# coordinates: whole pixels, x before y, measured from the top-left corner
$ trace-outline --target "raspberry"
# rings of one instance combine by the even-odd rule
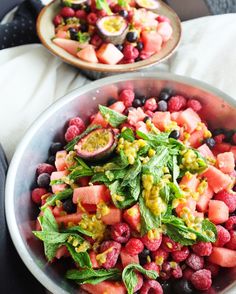
[[[185,260],[189,255],[189,251],[188,247],[182,247],[182,249],[177,251],[175,251],[171,253],[172,257],[175,262],[181,262]]]
[[[214,139],[217,144],[218,144],[222,143],[225,138],[225,135],[224,134],[220,134],[215,136],[214,135]]]
[[[155,98],[151,98],[147,100],[146,101],[144,107],[145,111],[149,110],[150,111],[155,111],[157,108],[157,103]]]
[[[187,107],[188,107],[192,108],[195,112],[199,112],[202,108],[202,106],[200,102],[198,100],[194,99],[191,99],[187,101]]]
[[[219,225],[216,226],[217,232],[217,238],[215,242],[212,244],[217,247],[223,247],[228,241],[229,243],[230,238],[230,234],[229,234],[228,230],[226,230],[223,226]]]
[[[162,249],[163,249],[168,252],[172,252],[181,250],[181,245],[178,243],[174,241],[167,236],[163,236],[162,244],[161,245]]]
[[[111,236],[113,240],[119,243],[125,243],[129,240],[130,236],[130,230],[129,226],[125,223],[118,223],[113,226],[112,225],[111,232]]]
[[[203,269],[204,270],[199,270],[192,275],[191,280],[192,283],[194,287],[198,290],[207,290],[211,287],[212,281],[211,276],[211,272],[209,270]]]
[[[96,47],[99,47],[102,43],[103,42],[101,38],[96,33],[91,39],[90,43]]]
[[[171,272],[167,272],[161,271],[160,274],[160,278],[165,281],[171,278]]]
[[[83,120],[79,117],[75,117],[69,120],[69,126],[75,125],[73,126],[76,126],[79,130],[81,134],[85,129],[85,125]]]
[[[37,205],[41,204],[41,197],[48,192],[47,191],[47,190],[43,188],[35,188],[31,193],[31,197],[34,203],[39,204]]]
[[[106,10],[102,9],[103,10],[99,10],[98,13],[99,17],[103,17],[107,15],[107,14]]]
[[[160,247],[162,240],[162,235],[160,234],[161,235],[157,238],[150,239],[147,233],[146,235],[144,235],[141,239],[146,248],[151,251],[155,251]]]
[[[160,268],[155,262],[148,262],[150,263],[146,263],[143,267],[144,268],[147,270],[152,270],[158,273],[159,276]],[[151,279],[146,276],[145,277],[148,279]]]
[[[63,20],[63,17],[60,15],[56,15],[53,20],[54,25],[57,26],[61,24],[62,24]]]
[[[136,274],[138,281],[134,289],[134,292],[136,292],[140,290],[143,285],[143,277],[138,271]]]
[[[66,18],[67,17],[73,17],[75,16],[75,12],[74,9],[73,9],[69,7],[63,7],[60,11],[60,15]]]
[[[162,265],[165,260],[167,260],[168,256],[169,256],[169,252],[167,252],[161,248],[157,249],[157,250],[152,252],[151,255],[152,253],[152,257],[156,264],[161,265]]]
[[[139,57],[143,60],[147,59],[153,54],[151,52],[147,52],[143,50],[140,52],[140,53]]]
[[[216,264],[214,264],[210,262],[207,261],[205,265],[204,264],[204,268],[210,271],[212,276],[215,277],[213,276],[217,276],[218,272],[219,272],[220,266]]]
[[[165,261],[162,266],[162,271],[163,271],[167,273],[171,272],[172,268],[171,269],[171,265],[169,261]]]
[[[212,244],[209,242],[200,242],[198,243],[193,245],[192,248],[195,253],[200,256],[209,256],[211,254],[212,250]]]
[[[185,262],[186,264],[194,270],[196,271],[202,269],[204,265],[204,258],[197,255],[193,253],[192,252]]]
[[[228,230],[236,229],[236,216],[231,216],[225,223],[225,228]]]
[[[186,98],[182,96],[172,96],[168,102],[168,110],[171,112],[179,111],[185,108],[187,103]]]
[[[51,173],[55,171],[56,170],[54,166],[50,164],[44,163],[40,164],[39,164],[37,168],[37,172],[36,170],[37,175],[44,173],[47,173],[51,175]]]
[[[173,278],[177,279],[182,278],[183,274],[181,267],[177,264],[176,267],[173,268],[172,273]]]
[[[133,63],[136,61],[132,58],[130,59],[122,59],[120,63],[121,64],[126,64]]]
[[[140,294],[145,294],[152,293],[159,294],[163,294],[163,290],[159,282],[158,282],[154,280],[146,280],[143,285],[140,291]]]
[[[184,269],[183,272],[183,278],[187,280],[190,280],[192,275],[194,272],[194,270],[188,267]]]
[[[119,96],[119,100],[121,100],[124,104],[127,107],[131,107],[134,99],[135,98],[135,94],[133,90],[127,89],[123,90],[122,90]]]
[[[214,197],[215,200],[219,200],[222,201],[228,206],[229,210],[230,213],[234,212],[236,208],[236,200],[235,196],[231,194],[225,190],[221,190],[223,191],[218,192]]]
[[[127,60],[131,60],[131,59],[135,60],[139,55],[139,53],[138,49],[133,46],[134,45],[128,44],[124,46],[123,51],[122,51],[124,55],[124,59]]]
[[[80,134],[80,130],[76,127],[78,126],[73,125],[69,127],[68,128],[65,134],[65,140],[68,142],[72,141],[74,138]]]
[[[98,16],[96,15],[97,14],[92,12],[88,14],[87,19],[88,23],[92,25],[95,25],[98,19]]]
[[[87,12],[86,14],[85,10],[79,9],[81,10],[77,10],[75,13],[75,16],[80,19],[84,19],[85,20],[87,16]]]
[[[104,267],[105,269],[109,269],[114,267],[116,263],[120,253],[121,248],[121,244],[117,242],[113,241],[106,241],[102,243],[100,247],[100,253],[107,251],[107,252],[105,255],[105,262],[103,262],[103,255],[100,262],[103,268]],[[113,249],[110,251],[111,247]],[[97,258],[99,256],[98,254]]]
[[[230,241],[227,243],[226,243],[225,247],[230,248],[228,249],[236,250],[236,231],[232,230],[230,230]]]
[[[144,248],[144,246],[141,240],[140,240],[136,238],[132,238],[126,243],[125,247],[126,251],[131,255],[136,255],[142,252]]]

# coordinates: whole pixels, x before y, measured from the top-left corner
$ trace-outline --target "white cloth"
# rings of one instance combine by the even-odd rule
[[[61,62],[58,58],[52,55],[41,45],[25,45],[18,47],[2,50],[0,52],[0,140],[9,160],[10,160],[18,143],[26,130],[40,113],[53,102],[71,90],[81,86],[89,81],[80,74],[78,69]],[[183,23],[183,33],[182,40],[177,52],[166,62],[148,70],[169,71],[173,73],[189,76],[206,82],[217,87],[232,96],[236,96],[236,31],[235,27],[236,19],[236,14],[227,14],[229,15],[211,16],[188,21]]]

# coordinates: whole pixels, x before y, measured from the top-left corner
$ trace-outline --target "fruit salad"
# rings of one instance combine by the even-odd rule
[[[93,0],[89,1],[83,0],[61,0],[62,7],[57,15],[53,18],[53,23],[55,27],[55,35],[52,40],[55,44],[81,60],[91,63],[100,63],[112,65],[119,64],[124,64],[137,62],[148,58],[154,54],[159,53],[172,36],[173,31],[170,19],[164,16],[159,14],[159,1],[153,0]]]
[[[219,129],[209,130],[207,123],[201,116],[203,105],[196,99],[184,96],[164,87],[156,97],[143,96],[130,89],[123,89],[116,98],[109,98],[106,105],[99,105],[98,110],[86,124],[80,117],[74,117],[69,120],[65,132],[65,142],[52,142],[47,161],[38,165],[36,172],[36,186],[31,193],[32,201],[40,208],[33,235],[43,242],[45,256],[49,263],[60,263],[65,265],[65,278],[92,294],[117,293],[117,294],[148,293],[191,293],[210,289],[214,279],[222,268],[236,267],[236,207],[235,180],[236,134],[233,130]]]

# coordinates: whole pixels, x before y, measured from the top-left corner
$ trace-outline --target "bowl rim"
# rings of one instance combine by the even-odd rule
[[[22,156],[25,151],[30,140],[45,121],[54,113],[65,105],[69,103],[79,95],[80,96],[87,92],[99,89],[99,87],[109,85],[115,82],[125,82],[129,80],[146,79],[151,79],[171,81],[182,83],[191,86],[195,87],[212,94],[220,97],[232,106],[236,108],[236,101],[232,97],[220,90],[204,82],[191,78],[166,72],[161,73],[159,72],[149,72],[143,73],[138,72],[134,73],[129,73],[117,75],[101,79],[75,89],[62,97],[52,104],[38,116],[28,129],[23,136],[16,150],[10,163],[7,175],[5,190],[5,207],[6,219],[11,238],[16,249],[21,258],[28,269],[41,284],[47,289],[53,293],[58,294],[67,294],[69,293],[58,286],[36,265],[34,260],[31,257],[24,244],[23,239],[18,229],[18,227],[14,212],[14,183],[17,169]]]
[[[173,47],[162,59],[158,60],[158,53],[157,53],[142,61],[137,62],[128,64],[116,65],[110,65],[99,63],[91,63],[83,61],[79,59],[75,61],[71,58],[64,56],[57,51],[48,44],[41,30],[41,22],[44,15],[47,10],[51,8],[51,7],[57,0],[53,0],[42,9],[37,17],[36,26],[37,35],[44,46],[53,54],[60,58],[65,62],[81,69],[86,70],[91,70],[97,72],[105,72],[109,73],[113,72],[118,74],[123,72],[140,70],[157,64],[166,60],[177,50],[180,44],[181,39],[182,35],[182,29],[181,20],[172,8],[161,0],[161,5],[170,11],[173,15],[176,20],[179,37],[177,38],[176,43]]]

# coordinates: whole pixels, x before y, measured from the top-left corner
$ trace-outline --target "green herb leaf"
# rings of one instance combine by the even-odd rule
[[[144,269],[141,265],[137,264],[128,264],[124,269],[122,273],[122,279],[126,287],[128,294],[133,294],[134,292],[135,286],[137,285],[138,281],[135,271],[138,271],[143,274],[147,276],[151,279],[156,279],[158,276],[157,272],[152,270],[148,270]]]
[[[125,139],[126,140],[130,142],[133,142],[135,139],[134,132],[131,130],[133,129],[127,128],[125,130],[121,132],[120,137]]]
[[[209,242],[215,242],[217,237],[217,230],[215,225],[207,219],[204,219],[202,222],[202,233],[196,232],[197,238],[198,236],[198,241]]]
[[[141,164],[140,160],[136,160],[134,164],[128,169],[126,175],[125,175],[123,180],[121,184],[123,187],[128,185],[133,187],[134,188],[136,184],[136,182],[135,180],[140,173],[142,168],[142,164]]]
[[[154,134],[148,133],[147,134],[140,131],[136,131],[137,136],[143,139],[149,143],[149,145],[155,149],[156,147],[167,144],[168,142],[169,133],[162,132],[158,134]]]
[[[49,244],[52,244],[65,243],[70,235],[70,233],[61,233],[50,231],[33,231],[33,234],[39,239]]]
[[[76,226],[69,227],[63,230],[63,232],[68,233],[66,232],[70,233],[74,233],[78,232],[84,235],[92,237],[93,235],[94,234],[82,228],[82,227],[78,225]]]
[[[85,32],[83,33],[79,31],[78,34],[77,33],[79,43],[84,44],[82,43],[87,43],[90,39],[90,37],[89,33]]]
[[[105,106],[101,105],[99,105],[99,110],[106,121],[113,127],[117,127],[121,124],[125,122],[127,119],[127,117]]]
[[[112,12],[110,8],[109,5],[106,0],[95,0],[96,2],[96,8],[99,10],[105,10],[109,16],[110,14],[111,16]]]
[[[41,207],[41,210],[43,210],[49,206],[51,206],[55,205],[56,201],[59,200],[63,200],[68,198],[72,196],[73,192],[73,189],[69,188],[64,190],[60,192],[59,192],[56,194],[54,194],[50,196],[46,199],[46,203]]]
[[[58,232],[58,225],[53,214],[49,208],[46,208],[42,217],[41,215],[38,219],[42,228],[43,231],[51,231]]]
[[[90,176],[94,175],[93,174],[93,170],[88,167],[89,168],[85,168],[82,166],[77,166],[77,168],[76,166],[68,176],[68,178],[69,180],[74,182],[76,180],[81,177]]]
[[[59,244],[49,244],[44,242],[44,253],[48,261],[52,261],[55,256],[58,249],[61,245]]]
[[[75,247],[68,243],[67,242],[66,246],[73,259],[81,268],[85,268],[86,267],[91,268],[92,266],[92,265],[89,254],[86,252],[79,252],[79,253],[75,251]]]

